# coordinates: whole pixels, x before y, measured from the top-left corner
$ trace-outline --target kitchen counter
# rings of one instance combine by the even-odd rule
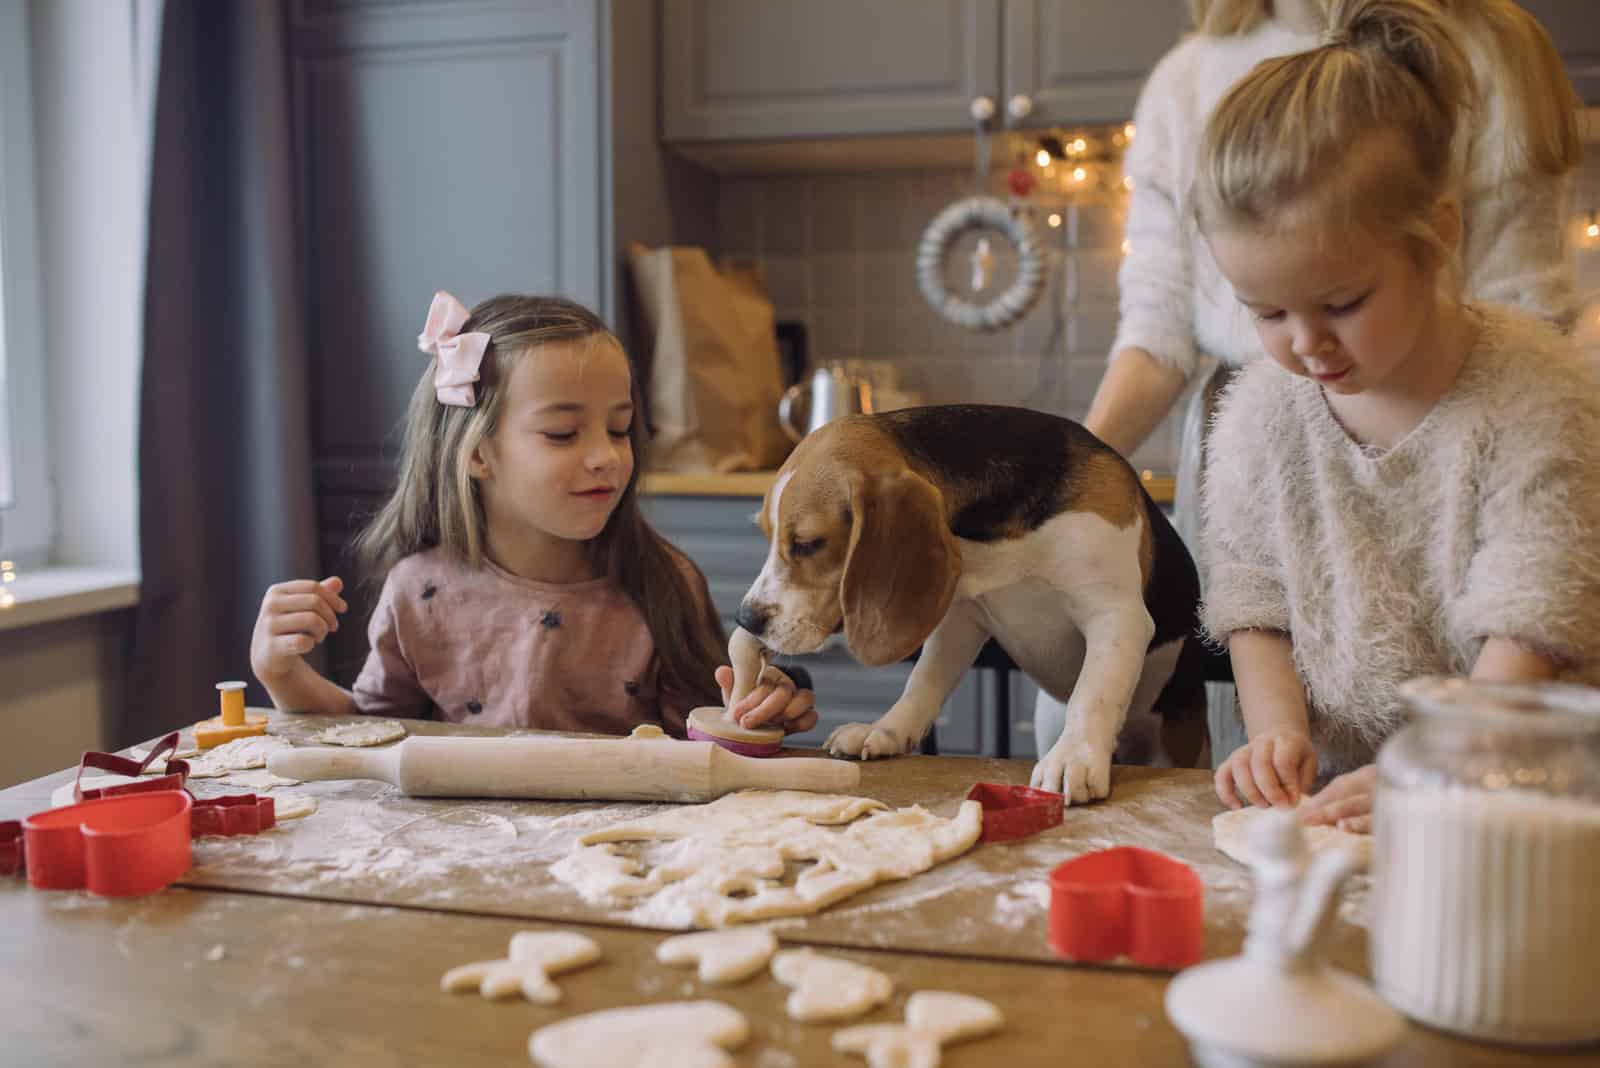
[[[650,472],[641,476],[641,491],[648,495],[671,497],[763,497],[775,478],[776,471],[747,471],[726,473],[704,472]],[[1174,499],[1175,478],[1168,475],[1158,475],[1148,470],[1140,473],[1146,489],[1158,505],[1170,505]]]

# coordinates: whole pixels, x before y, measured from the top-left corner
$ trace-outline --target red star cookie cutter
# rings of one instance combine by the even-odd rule
[[[1135,847],[1117,847],[1085,854],[1057,866],[1050,874],[1049,940],[1056,954],[1083,962],[1107,962],[1123,956],[1142,966],[1165,969],[1181,969],[1201,959],[1203,896],[1201,880],[1191,867],[1162,853]]]

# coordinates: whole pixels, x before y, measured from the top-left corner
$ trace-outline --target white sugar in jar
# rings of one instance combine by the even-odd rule
[[[1373,868],[1373,919],[1369,951],[1375,985],[1386,1001],[1419,1022],[1470,1037],[1530,1045],[1572,1044],[1600,1040],[1600,706],[1600,690],[1554,684],[1507,686],[1425,678],[1404,688],[1416,716],[1380,751]]]

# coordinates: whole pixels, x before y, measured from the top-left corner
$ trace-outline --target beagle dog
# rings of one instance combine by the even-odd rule
[[[842,725],[824,743],[831,753],[866,758],[900,755],[916,747],[965,671],[991,636],[1041,688],[1035,724],[1064,723],[1058,738],[1033,769],[1032,784],[1084,802],[1109,795],[1110,765],[1125,723],[1138,719],[1204,716],[1203,680],[1197,671],[1177,669],[1184,648],[1197,655],[1198,575],[1182,541],[1123,458],[1076,422],[1036,411],[1002,406],[951,405],[845,417],[809,433],[791,453],[764,500],[759,522],[771,545],[764,566],[737,610],[737,622],[775,652],[813,653],[841,629],[853,656],[866,665],[892,664],[923,648],[900,698],[876,723]]]

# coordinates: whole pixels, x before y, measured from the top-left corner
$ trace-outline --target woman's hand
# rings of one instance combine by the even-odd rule
[[[1295,805],[1309,791],[1315,779],[1317,760],[1314,747],[1308,734],[1291,728],[1273,728],[1257,734],[1245,745],[1238,748],[1216,769],[1214,780],[1218,796],[1231,808],[1238,809],[1246,803],[1259,806]]]
[[[1337,777],[1308,800],[1300,811],[1301,820],[1308,825],[1332,825],[1343,831],[1364,834],[1371,833],[1373,804],[1377,780],[1376,765],[1369,765]]]
[[[797,666],[790,669],[795,678],[770,664],[763,671],[752,690],[730,710],[732,716],[743,728],[752,729],[775,723],[781,725],[786,733],[801,733],[811,729],[817,724],[817,715],[814,709],[815,696],[810,686],[809,673]],[[714,673],[726,707],[734,679],[732,667],[719,666]]]
[[[343,581],[335,575],[320,581],[294,580],[271,586],[265,594],[251,639],[250,660],[255,676],[265,685],[284,679],[304,662],[301,658],[339,627],[338,616],[349,608],[340,595]]]

